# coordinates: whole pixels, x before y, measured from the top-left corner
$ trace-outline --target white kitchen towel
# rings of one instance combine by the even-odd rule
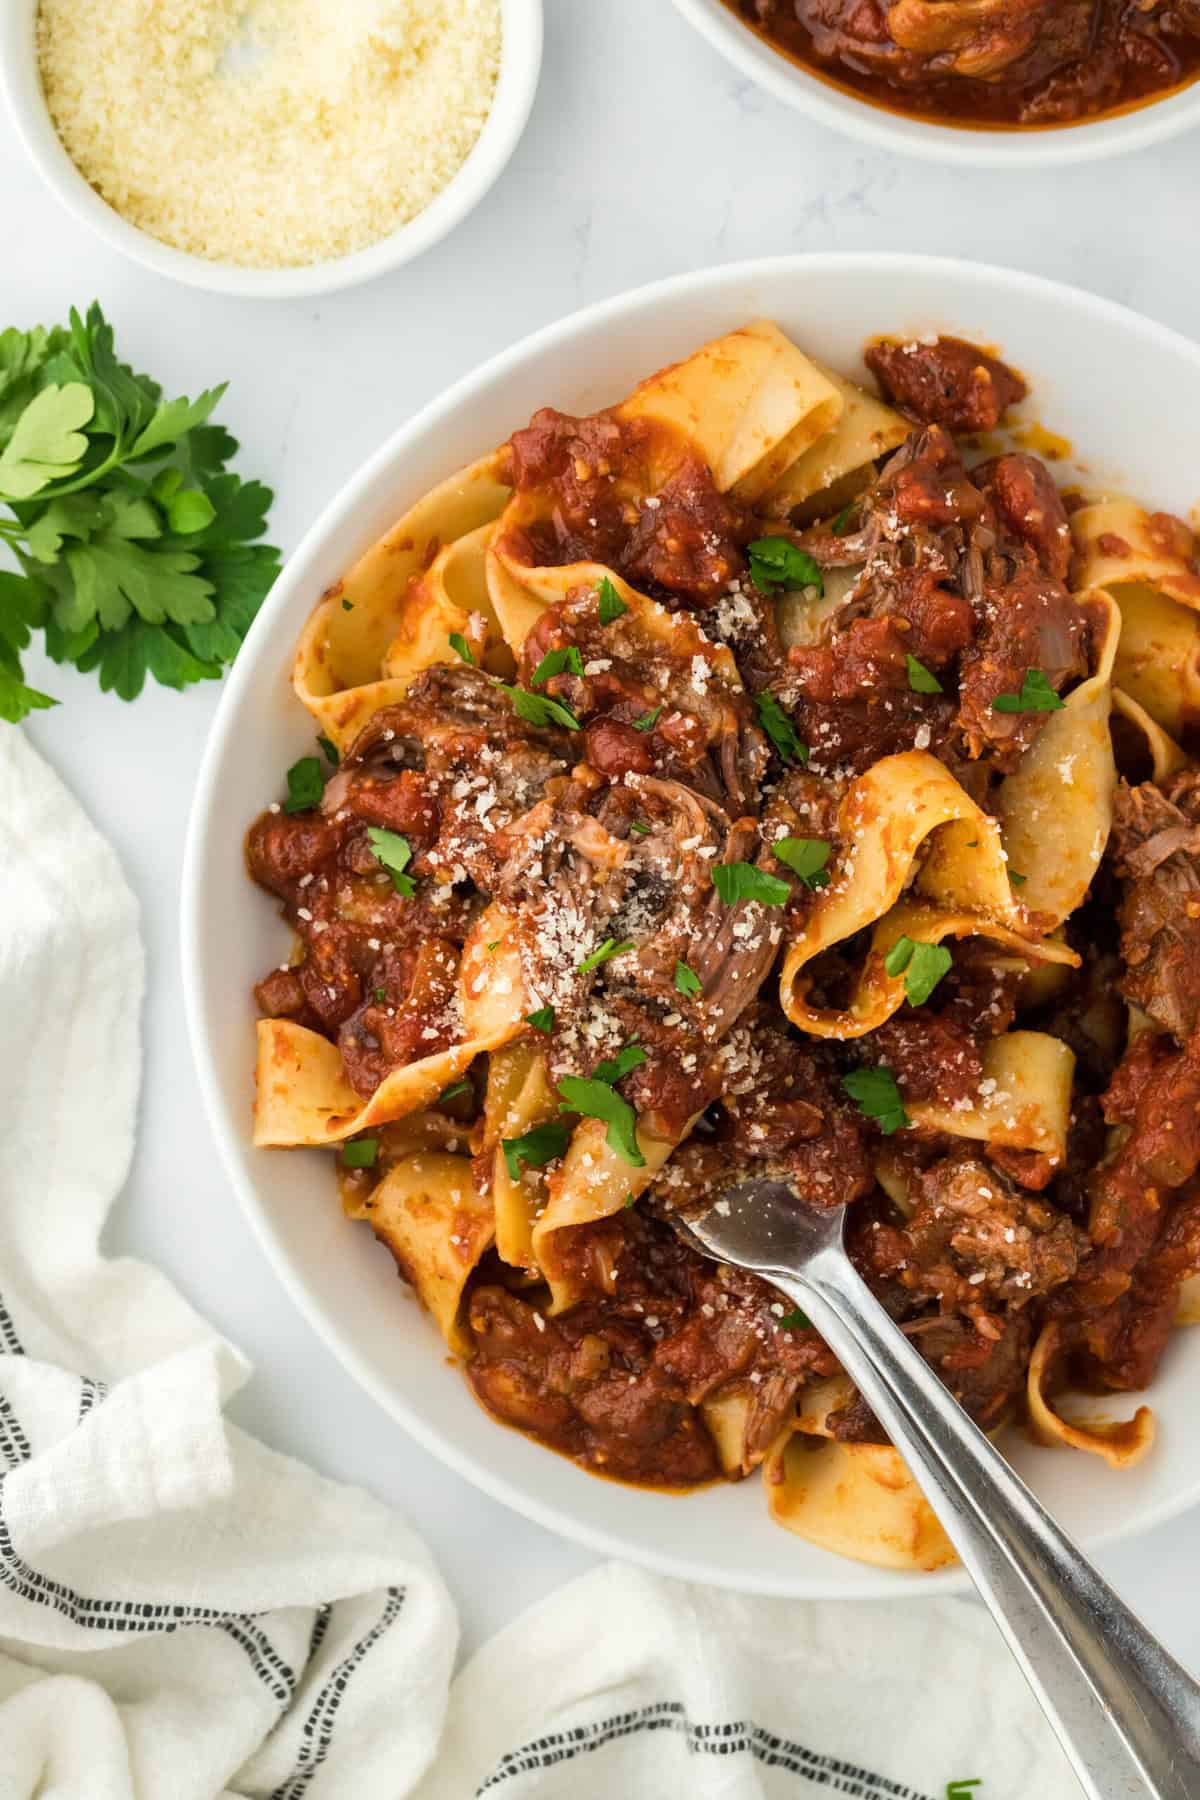
[[[245,1362],[148,1266],[101,1255],[98,1234],[130,1164],[140,1075],[139,1010],[144,976],[136,907],[113,854],[18,730],[0,726],[0,1800],[473,1800],[751,1800],[840,1794],[867,1800],[939,1800],[958,1782],[964,1800],[1076,1800],[1071,1777],[987,1619],[964,1601],[889,1607],[743,1600],[608,1566],[561,1590],[487,1645],[454,1684],[448,1729],[439,1744],[456,1637],[450,1602],[424,1548],[390,1509],[265,1448],[223,1420],[222,1406],[249,1374]]]

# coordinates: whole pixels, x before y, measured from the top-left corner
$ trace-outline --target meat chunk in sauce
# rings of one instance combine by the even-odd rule
[[[1171,782],[1166,793],[1149,782],[1132,787],[1122,781],[1117,790],[1114,814],[1113,861],[1115,872],[1126,881],[1120,909],[1121,949],[1126,969],[1121,985],[1124,994],[1177,1039],[1186,1041],[1200,1022],[1200,782],[1190,770]]]
[[[869,346],[863,356],[889,399],[924,423],[940,425],[951,431],[982,432],[994,430],[1010,406],[1024,398],[1028,390],[1022,377],[994,356],[957,337],[939,337],[933,342],[881,340]]]

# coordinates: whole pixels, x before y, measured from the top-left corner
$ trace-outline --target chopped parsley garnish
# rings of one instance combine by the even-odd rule
[[[475,667],[475,657],[464,635],[458,632],[449,633],[449,643],[463,662]]]
[[[842,535],[854,511],[856,502],[850,501],[837,515],[833,520],[830,527],[831,533],[836,536]]]
[[[758,901],[766,905],[783,906],[790,896],[791,889],[788,883],[744,861],[717,865],[711,869],[713,883],[724,904],[731,905],[740,900]]]
[[[1064,704],[1041,669],[1032,668],[1027,670],[1019,694],[1003,693],[995,697],[992,703],[992,710],[1004,713],[1014,713],[1047,712],[1061,709]]]
[[[319,805],[324,791],[325,779],[319,757],[312,756],[299,759],[287,772],[288,797],[284,804],[285,812],[294,813],[312,809]]]
[[[485,948],[488,953],[494,952],[499,946],[500,940],[493,940],[485,944]]]
[[[390,874],[395,891],[406,897],[411,897],[415,890],[415,883],[412,877],[404,873],[412,858],[411,848],[406,838],[401,835],[382,828],[369,827],[367,836],[374,855],[381,865]]]
[[[831,848],[829,842],[819,839],[785,836],[770,846],[775,857],[793,871],[812,890],[828,886],[830,877],[826,868]]]
[[[532,687],[542,687],[548,679],[564,672],[569,672],[578,676],[583,676],[583,664],[580,652],[576,646],[571,645],[548,652],[538,665],[530,679]]]
[[[601,625],[611,624],[619,617],[628,611],[627,603],[622,600],[611,580],[606,577],[600,581],[597,591],[599,606],[599,621]]]
[[[606,1141],[630,1166],[645,1166],[645,1161],[636,1140],[636,1115],[632,1106],[626,1101],[606,1081],[567,1076],[557,1083],[557,1090],[562,1099],[561,1110],[600,1120],[607,1124]]]
[[[779,1319],[778,1323],[780,1328],[788,1330],[808,1330],[813,1329],[811,1322],[801,1309],[796,1308]]]
[[[341,604],[342,610],[346,612],[350,612],[354,610],[353,603],[342,597]]]
[[[605,940],[597,949],[577,965],[576,973],[588,973],[608,961],[631,950],[635,947],[631,940],[616,941],[610,938]]]
[[[646,1051],[636,1042],[630,1042],[621,1048],[613,1058],[603,1060],[597,1064],[593,1072],[593,1078],[609,1085],[614,1085],[635,1069],[643,1065],[648,1059]]]
[[[774,695],[764,691],[757,696],[756,705],[759,722],[776,750],[784,761],[794,761],[803,766],[807,766],[809,755],[808,746],[801,742],[790,718]]]
[[[841,1077],[841,1085],[866,1117],[875,1120],[884,1135],[891,1135],[897,1130],[909,1127],[912,1122],[903,1105],[895,1079],[891,1071],[882,1066],[854,1070]]]
[[[525,1022],[540,1032],[548,1034],[554,1030],[556,1015],[553,1006],[544,1006],[525,1016]]]
[[[946,1791],[946,1800],[971,1800],[971,1790],[982,1787],[983,1783],[980,1777],[971,1779],[954,1781],[948,1784]]]
[[[328,761],[336,766],[339,762],[339,754],[337,748],[331,740],[323,734],[318,734],[316,740]]]
[[[949,950],[939,945],[915,941],[906,935],[899,938],[885,957],[884,966],[888,975],[894,978],[904,974],[907,999],[914,1006],[921,1006],[928,1000],[939,983],[952,966],[952,956]]]
[[[1017,886],[1022,886],[1026,883],[1027,879],[1026,875],[1011,869],[1008,872],[1008,878],[1011,884]]]
[[[380,1146],[378,1138],[360,1138],[345,1142],[342,1147],[340,1159],[342,1166],[351,1169],[372,1168],[376,1163]]]
[[[634,1192],[630,1191],[627,1195],[623,1205],[626,1210],[630,1209],[635,1205],[637,1196]]]
[[[641,732],[648,732],[653,729],[664,709],[663,705],[659,706],[633,721],[633,728]]]
[[[556,725],[575,732],[582,729],[580,722],[570,708],[553,699],[530,692],[518,686],[497,682],[497,686],[508,695],[518,716],[536,727]]]
[[[376,987],[373,991],[373,995],[374,1001],[378,1004],[383,1004],[386,1000],[386,989],[383,987]]]
[[[473,1085],[467,1078],[461,1078],[445,1088],[438,1097],[436,1104],[440,1106],[462,1096],[474,1093]]]
[[[694,971],[684,962],[676,961],[674,973],[674,986],[677,992],[687,997],[693,997],[702,993],[702,983]]]
[[[786,537],[777,536],[759,539],[748,546],[750,579],[762,594],[771,594],[778,591],[796,591],[813,587],[820,596],[824,591],[822,570],[810,554],[799,549]]]
[[[648,825],[639,821],[633,821],[629,828],[631,833],[641,836],[646,836],[651,834],[651,827]]]
[[[927,694],[941,694],[945,690],[936,675],[909,652],[906,656],[906,664],[909,687],[911,691]]]
[[[500,1140],[507,1171],[512,1180],[520,1181],[522,1165],[540,1169],[565,1154],[569,1138],[567,1127],[559,1121],[551,1121],[536,1127],[519,1137]]]

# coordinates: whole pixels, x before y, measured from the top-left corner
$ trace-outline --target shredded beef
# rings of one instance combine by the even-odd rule
[[[1112,850],[1114,870],[1126,882],[1119,915],[1125,973],[1120,987],[1125,996],[1181,1042],[1190,1036],[1200,1021],[1200,791],[1190,771],[1165,792],[1148,782],[1132,787],[1122,781],[1116,794]]]

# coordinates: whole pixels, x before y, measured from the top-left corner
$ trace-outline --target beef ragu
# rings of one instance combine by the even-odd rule
[[[994,432],[1026,387],[996,356],[946,338],[870,345],[865,359],[900,416],[890,450],[793,523],[783,458],[715,483],[713,446],[646,419],[655,391],[586,420],[543,409],[496,456],[504,506],[476,534],[491,599],[435,643],[445,543],[418,544],[396,644],[427,643],[401,680],[394,650],[366,725],[289,772],[289,801],[262,814],[247,837],[250,874],[281,902],[296,948],[260,982],[259,1142],[341,1144],[343,1202],[393,1249],[493,1414],[603,1474],[676,1488],[763,1468],[786,1489],[789,1434],[814,1431],[838,1454],[886,1441],[816,1332],[765,1281],[708,1263],[675,1236],[670,1216],[753,1174],[782,1177],[808,1206],[848,1205],[854,1262],[966,1409],[989,1429],[1024,1417],[1032,1367],[1042,1431],[1084,1441],[1051,1410],[1067,1385],[1102,1394],[1147,1385],[1200,1252],[1200,771],[1132,696],[1121,702],[1133,783],[1115,773],[1107,722],[1120,611],[1086,576],[1096,546],[1077,534],[1047,467],[1017,449],[981,457],[960,434]],[[343,630],[366,585],[350,579],[323,603]],[[875,866],[936,801],[894,879]],[[1195,540],[1173,521],[1180,584],[1197,574]],[[1082,1445],[1121,1461],[1127,1446],[1098,1432]],[[316,716],[336,730],[345,696],[335,693]],[[753,351],[801,357],[777,332]]]
[[[863,98],[913,116],[963,126],[1006,128],[1064,126],[1154,100],[1200,76],[1200,8],[1189,0],[1001,0],[839,0],[725,0],[731,10],[781,52]]]

